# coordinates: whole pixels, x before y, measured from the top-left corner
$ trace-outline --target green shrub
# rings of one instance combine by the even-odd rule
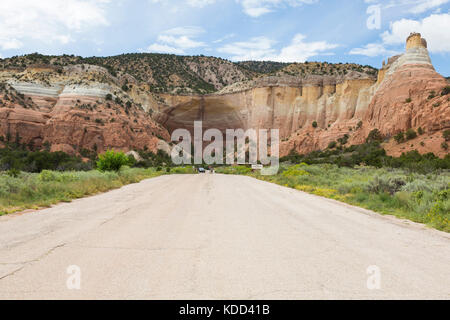
[[[318,124],[315,120],[312,124],[313,128],[317,128],[318,126]]]
[[[128,165],[130,162],[129,158],[122,152],[117,152],[113,150],[109,150],[104,153],[100,155],[99,154],[99,159],[97,162],[97,166],[98,170],[103,171],[116,171],[116,172],[120,170],[122,166]]]
[[[250,167],[243,165],[240,165],[236,166],[230,166],[220,167],[216,169],[217,174],[218,173],[225,174],[230,174],[243,175],[248,174],[252,172],[252,170]]]
[[[170,172],[177,174],[192,174],[196,173],[195,169],[194,169],[191,167],[176,167]]]
[[[129,156],[128,154],[128,163],[127,165],[131,167],[132,167],[136,166],[137,162],[137,161],[134,156],[130,154]]]
[[[290,167],[286,170],[282,172],[282,175],[286,177],[297,176],[303,176],[310,175],[310,173],[309,172],[305,170],[308,166],[305,164],[300,164],[298,165],[292,166]]]
[[[347,194],[352,193],[354,194],[361,193],[365,192],[368,188],[368,182],[362,181],[354,181],[353,178],[350,182],[349,180],[351,179],[347,179],[339,183],[337,189],[338,190],[340,194]]]
[[[81,158],[69,155],[63,152],[33,151],[26,151],[23,146],[17,147],[13,147],[11,146],[0,150],[0,171],[7,171],[13,169],[22,171],[39,173],[43,170],[68,171],[70,170],[75,171],[86,171],[92,169],[92,162],[83,162]]]
[[[425,133],[422,127],[419,127],[418,129],[418,133],[419,135],[423,135]]]
[[[56,181],[56,172],[51,171],[47,170],[43,170],[39,175],[39,180],[47,182],[50,181]]]
[[[450,179],[450,175],[444,175],[436,176],[432,175],[428,178],[423,175],[415,175],[412,181],[407,182],[400,190],[411,193],[420,192],[429,192],[446,190],[448,188],[448,184]]]
[[[336,141],[333,141],[329,143],[328,148],[330,149],[334,149],[337,145]]]
[[[381,142],[383,141],[383,137],[381,133],[378,129],[373,129],[369,134],[366,140],[367,143],[377,142]]]
[[[347,135],[346,133],[343,137],[338,139],[338,142],[342,145],[343,145],[347,144],[349,137],[348,133]]]
[[[431,209],[428,214],[427,217],[429,220],[431,225],[439,229],[449,232],[450,230],[450,208],[448,204],[448,202],[438,201]]]
[[[414,129],[408,129],[405,134],[406,139],[409,140],[415,139],[417,136],[417,134]]]
[[[8,170],[7,174],[12,177],[17,178],[20,174],[20,170],[16,169],[17,168],[13,168],[9,170]]]
[[[447,86],[443,88],[441,95],[444,96],[450,94],[450,86]]]
[[[394,195],[394,194],[402,189],[402,187],[406,185],[406,184],[405,180],[401,177],[378,176],[376,176],[373,181],[369,184],[368,189],[369,192],[374,193],[380,194],[381,193],[389,193],[390,195]]]
[[[399,133],[394,136],[394,140],[398,143],[401,143],[405,141],[405,134],[402,132]]]
[[[387,156],[385,151],[378,142],[373,142],[360,145],[354,145],[347,148],[340,148],[332,150],[328,149],[324,151],[315,151],[305,155],[300,155],[293,150],[288,156],[279,159],[281,163],[289,162],[294,164],[304,162],[308,164],[335,164],[341,167],[354,167],[358,165],[365,165],[377,167],[404,168],[414,172],[426,173],[433,172],[439,169],[450,169],[450,155],[446,156],[443,160],[431,153],[422,155],[416,150],[405,153],[397,158]]]
[[[436,197],[438,201],[444,201],[448,199],[449,199],[450,191],[450,189],[445,189],[447,190],[443,190],[437,193],[437,197]]]
[[[445,140],[446,141],[450,141],[450,129],[448,129],[443,132],[443,137]]]
[[[67,182],[74,181],[78,180],[79,175],[78,175],[74,172],[62,172],[46,170],[43,170],[38,176],[39,181],[46,182],[56,181],[59,182]]]

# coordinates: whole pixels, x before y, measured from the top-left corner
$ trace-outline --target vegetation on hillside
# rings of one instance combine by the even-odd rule
[[[0,171],[7,171],[14,172],[21,171],[33,173],[38,173],[44,170],[69,171],[70,170],[83,171],[90,170],[94,167],[92,162],[83,162],[81,157],[71,156],[63,152],[50,152],[46,150],[38,151],[29,151],[23,148],[14,148],[8,147],[6,148],[0,149]]]
[[[128,89],[127,81],[134,81],[147,84],[153,93],[172,93],[176,94],[191,93],[206,94],[216,92],[231,84],[248,81],[264,75],[288,75],[300,77],[305,77],[309,75],[325,75],[342,77],[352,72],[373,76],[377,75],[377,69],[367,66],[363,66],[356,64],[334,64],[326,62],[284,63],[265,61],[248,61],[235,63],[221,58],[198,56],[181,56],[166,54],[145,53],[127,54],[109,57],[91,57],[85,58],[73,55],[47,56],[35,53],[29,55],[12,57],[0,61],[0,68],[8,69],[15,68],[22,70],[30,66],[45,66],[53,68],[54,72],[63,73],[65,67],[73,65],[93,65],[105,68],[111,76],[115,77],[124,83],[124,92]],[[107,81],[104,74],[98,74],[99,81]]]
[[[155,153],[143,150],[137,152],[142,159],[138,162],[131,156],[126,157],[123,153],[110,151],[100,155],[93,151],[85,150],[80,151],[85,160],[77,156],[72,156],[63,152],[50,152],[48,149],[31,151],[27,150],[26,146],[10,143],[7,147],[0,149],[0,172],[20,172],[39,173],[44,170],[62,171],[88,171],[97,168],[104,171],[118,171],[122,165],[127,165],[138,168],[145,168],[172,167],[173,165],[170,156],[165,152],[161,150]]]
[[[269,61],[245,61],[241,62],[236,63],[242,67],[248,70],[261,74],[270,74],[278,71],[289,65],[289,63],[285,63]]]
[[[325,76],[342,77],[346,76],[352,72],[358,73],[363,75],[367,75],[371,77],[376,77],[378,73],[378,70],[368,65],[364,66],[358,64],[350,63],[339,63],[335,64],[326,62],[306,62],[304,63],[293,63],[288,65],[282,69],[274,73],[276,75],[287,75],[301,77],[306,77],[309,75],[316,75]]]
[[[24,69],[30,66],[51,66],[57,70],[67,66],[83,64],[99,66],[105,68],[112,76],[121,78],[127,75],[142,83],[147,83],[152,91],[158,93],[164,92],[181,93],[212,93],[232,83],[252,79],[256,74],[234,63],[220,58],[200,56],[181,56],[166,54],[143,53],[137,54],[126,54],[110,57],[91,57],[85,58],[71,55],[53,56],[47,56],[35,53],[30,55],[11,57],[0,62],[0,68],[15,68]],[[215,77],[210,77],[211,73]]]
[[[443,170],[450,170],[450,154],[443,159],[436,156],[432,153],[422,155],[416,151],[412,151],[403,154],[397,158],[386,155],[386,151],[382,147],[379,141],[369,141],[368,143],[360,145],[354,145],[349,147],[345,147],[341,144],[338,148],[334,149],[334,145],[328,147],[333,147],[323,151],[315,151],[305,155],[301,155],[295,152],[291,152],[288,156],[282,158],[280,162],[316,164],[334,164],[340,167],[347,167],[352,168],[361,165],[379,168],[385,167],[392,168],[401,168],[413,172],[426,174],[428,173],[439,172]]]
[[[37,108],[36,104],[32,100],[31,98],[27,98],[22,94],[18,92],[11,86],[5,83],[0,83],[0,108],[7,107],[15,105],[19,105],[25,108],[29,108],[33,109]]]

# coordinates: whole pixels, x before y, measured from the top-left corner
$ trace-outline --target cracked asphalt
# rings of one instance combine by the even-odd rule
[[[204,174],[200,175],[174,175],[158,177],[103,194],[63,204],[44,210],[0,217],[0,299],[419,299],[450,299],[450,235],[414,223],[380,215],[361,209],[247,177]],[[66,282],[73,274],[67,274],[69,265],[79,267],[80,289],[69,289]],[[369,273],[371,265],[380,272]]]

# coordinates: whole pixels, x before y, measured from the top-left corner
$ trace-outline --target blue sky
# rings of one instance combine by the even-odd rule
[[[234,61],[247,60],[271,60],[287,62],[319,61],[340,62],[353,62],[380,67],[382,60],[404,51],[405,37],[412,31],[420,32],[428,40],[431,57],[438,72],[450,77],[450,0],[243,0],[15,0],[1,0],[0,5],[0,58],[35,52],[46,54],[73,54],[85,56],[106,56],[134,52],[159,52],[192,55],[202,54],[226,58]]]

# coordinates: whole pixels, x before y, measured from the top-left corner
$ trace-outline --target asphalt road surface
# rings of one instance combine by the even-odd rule
[[[372,213],[368,211],[247,177],[205,174],[201,175],[174,175],[158,177],[103,194],[60,205],[44,210],[0,217],[0,299],[367,299],[408,299],[425,298],[450,299],[450,235],[413,223]]]

